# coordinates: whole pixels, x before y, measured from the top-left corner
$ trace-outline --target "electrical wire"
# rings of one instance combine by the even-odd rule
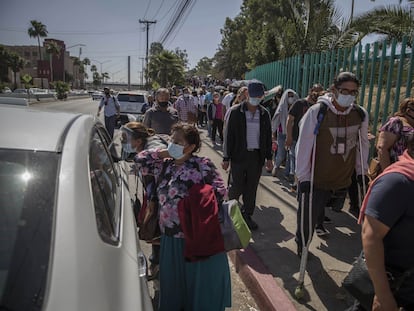
[[[167,31],[166,33],[162,38],[160,42],[162,43],[160,44],[164,44],[165,42],[172,33],[174,31],[184,15],[184,14],[186,10],[189,6],[191,4],[192,0],[185,0],[185,2],[180,11],[179,12],[178,16],[174,21]]]
[[[152,18],[151,20],[155,20],[155,17],[158,15],[159,11],[163,5],[165,1],[166,0],[162,0],[160,5],[158,9],[157,9],[155,14]]]
[[[151,0],[148,0],[148,4],[144,14],[144,18],[142,19],[145,19],[147,13],[150,6]]]

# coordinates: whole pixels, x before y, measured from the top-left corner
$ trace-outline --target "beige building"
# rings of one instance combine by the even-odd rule
[[[33,83],[35,87],[41,87],[42,83],[41,79],[43,79],[43,88],[49,88],[49,82],[54,81],[62,81],[70,83],[73,88],[78,88],[82,85],[84,85],[84,76],[79,71],[79,66],[74,65],[74,60],[77,57],[70,56],[69,51],[66,51],[64,42],[56,39],[45,39],[41,47],[42,61],[40,61],[38,46],[5,46],[6,49],[17,54],[25,60],[25,65],[23,69],[15,75],[18,88],[24,87],[23,86],[19,78],[26,74],[30,75],[33,79]],[[54,41],[61,49],[61,53],[59,56],[53,55],[49,55],[46,51],[45,45],[50,41]],[[9,68],[9,79],[14,85],[14,74]]]

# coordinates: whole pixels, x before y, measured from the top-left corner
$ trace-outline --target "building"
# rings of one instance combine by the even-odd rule
[[[53,81],[62,81],[71,83],[72,88],[78,88],[82,85],[84,85],[84,75],[80,73],[80,66],[76,64],[76,57],[72,57],[66,49],[64,41],[49,38],[43,41],[43,45],[40,49],[42,56],[40,61],[38,46],[5,46],[6,49],[17,54],[25,60],[25,66],[16,76],[17,87],[19,88],[23,87],[20,81],[20,77],[27,74],[33,77],[33,83],[35,87],[41,87],[43,78],[43,88],[50,88],[49,83]],[[61,51],[59,55],[52,55],[47,53],[46,49],[48,42],[54,42],[57,44]],[[9,80],[14,84],[14,74],[9,68]]]

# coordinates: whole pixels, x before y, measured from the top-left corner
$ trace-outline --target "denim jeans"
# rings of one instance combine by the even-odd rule
[[[289,159],[290,171],[290,175],[295,175],[295,174],[296,162],[295,164],[296,158],[295,154],[296,144],[297,143],[296,141],[292,141],[291,148],[290,146],[289,153]]]
[[[277,136],[277,144],[278,146],[275,158],[275,168],[279,168],[283,161],[286,160],[285,163],[285,175],[289,175],[290,173],[290,169],[289,156],[285,149],[286,134],[278,133]]]

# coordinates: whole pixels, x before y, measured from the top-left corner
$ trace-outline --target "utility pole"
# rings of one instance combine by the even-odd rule
[[[142,61],[141,72],[141,86],[144,86],[144,82],[143,78],[144,74],[144,62],[145,58],[143,57],[138,58]]]
[[[154,24],[157,22],[155,21],[143,20],[139,19],[139,23],[144,24],[146,24],[146,70],[145,68],[146,76],[146,84],[148,88],[148,61],[149,43],[149,28],[150,24]]]

